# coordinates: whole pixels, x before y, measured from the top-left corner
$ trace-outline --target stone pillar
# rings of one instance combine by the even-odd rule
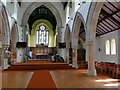
[[[66,51],[65,55],[66,53],[66,58],[67,62],[65,63],[69,64],[69,48],[67,46]]]
[[[65,53],[67,62],[65,63],[69,64],[70,63],[69,56],[69,51],[70,45],[69,41],[67,42],[66,40],[66,49]]]
[[[22,34],[23,36],[22,37],[24,42],[26,42],[27,34],[26,36],[27,27],[28,26],[24,25],[22,27]]]
[[[17,51],[17,61],[15,62],[23,62],[24,60],[24,56],[25,52],[24,54],[24,48],[18,48]]]
[[[60,48],[58,49],[58,53],[62,58],[63,56],[64,61],[66,61],[66,57],[65,52],[66,49],[64,48]]]
[[[72,51],[72,67],[76,68],[77,69],[78,69],[77,58],[77,48],[73,48]]]
[[[56,31],[57,35],[56,40],[57,38],[56,42],[57,44],[63,42],[62,37],[62,31],[63,31],[60,25],[59,27],[58,25],[57,29],[57,33]],[[57,52],[60,56],[64,57],[64,54],[63,54],[65,50],[64,50],[61,48],[57,48]]]
[[[2,45],[2,39],[0,39],[0,84],[1,82],[0,86],[0,90],[2,90],[2,64],[3,66],[2,61],[2,56],[3,58],[2,52],[2,48],[3,50]],[[0,38],[2,38],[1,35]]]
[[[93,41],[87,41],[86,44],[86,61],[88,61],[88,67],[87,72],[88,76],[96,76],[97,75],[96,73],[95,64],[95,60],[94,62],[95,58],[95,49],[94,51],[95,47],[95,42]]]
[[[26,48],[17,48],[17,58],[16,62],[23,62],[24,60],[24,56],[26,53]],[[22,30],[21,31],[20,35],[21,34],[19,38],[19,42],[26,42],[26,34],[27,26],[23,25],[24,26],[20,26],[22,27],[18,29]]]
[[[2,69],[6,69],[11,65],[8,64],[9,58],[9,56],[8,47],[9,49],[8,45],[3,45],[3,49],[2,54],[3,55],[2,60],[3,60],[2,63],[3,67],[2,65]]]

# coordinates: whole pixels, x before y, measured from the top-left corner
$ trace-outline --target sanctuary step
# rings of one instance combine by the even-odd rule
[[[15,64],[10,66],[7,70],[53,70],[66,69],[73,69],[73,68],[64,63],[56,63],[41,61],[30,61],[28,62]]]

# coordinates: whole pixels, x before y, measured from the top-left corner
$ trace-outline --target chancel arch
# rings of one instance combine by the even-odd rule
[[[41,6],[42,8],[42,6],[48,8],[53,14],[56,19],[57,20],[53,22],[56,22],[56,28],[54,25],[54,29],[58,31],[58,33],[60,32],[61,28],[59,27],[62,27],[62,22],[61,17],[58,11],[52,3],[44,2],[40,3],[42,2],[35,2],[33,3],[26,9],[22,19],[21,25],[27,25],[29,17],[32,13],[33,11],[34,10],[39,7]],[[60,33],[58,37],[61,37],[60,35]],[[57,40],[58,42],[60,41],[58,40]],[[59,38],[59,39],[60,39],[61,38]]]
[[[29,26],[29,28],[28,33],[29,31],[28,40],[28,46],[31,47],[36,47],[36,41],[37,40],[35,35],[37,35],[36,28],[38,28],[42,23],[48,30],[48,43],[47,47],[49,48],[48,52],[49,50],[48,54],[54,53],[55,55],[56,51],[56,45],[57,41],[60,42],[56,39],[61,36],[60,35],[59,33],[57,36],[57,32],[58,34],[60,30],[58,29],[62,29],[58,27],[61,27],[61,22],[62,24],[61,18],[58,11],[57,10],[51,3],[43,2],[45,3],[40,4],[42,3],[37,4],[39,3],[32,3],[29,7],[25,12],[22,21],[23,19],[22,24],[22,25],[26,25],[27,22]],[[35,55],[33,52],[33,56],[35,57]],[[37,46],[41,46],[39,45],[37,45]],[[37,51],[32,51],[35,52]],[[31,50],[30,48],[29,50]],[[46,12],[43,12],[44,11]],[[36,18],[33,18],[34,17]]]

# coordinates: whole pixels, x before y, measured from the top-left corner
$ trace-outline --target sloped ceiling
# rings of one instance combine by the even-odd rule
[[[51,11],[46,7],[43,5],[39,7],[34,10],[30,16],[28,20],[29,28],[31,30],[32,30],[32,25],[33,25],[35,21],[42,19],[48,20],[53,26],[53,29],[51,30],[55,31],[56,29],[57,22],[55,17]],[[30,31],[30,32],[31,32],[32,31]]]
[[[103,4],[103,8],[101,10],[98,21],[97,26],[97,36],[99,36],[110,32],[115,31],[120,29],[120,2],[106,2]]]
[[[103,6],[99,15],[99,18],[97,24],[96,32],[96,36],[100,36],[114,31],[119,30],[120,30],[120,2],[110,2],[107,0],[106,1],[103,5]],[[83,25],[81,25],[79,36],[83,38],[84,41],[85,39],[85,30]]]

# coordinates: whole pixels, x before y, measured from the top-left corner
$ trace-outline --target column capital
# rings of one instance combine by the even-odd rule
[[[91,45],[95,42],[93,41],[85,41],[85,44],[87,45]]]
[[[27,28],[27,25],[18,25],[22,28],[20,29],[24,29]]]
[[[78,47],[78,45],[76,44],[72,44],[72,48],[75,49],[79,48]]]
[[[70,44],[66,43],[66,48],[70,48]]]

